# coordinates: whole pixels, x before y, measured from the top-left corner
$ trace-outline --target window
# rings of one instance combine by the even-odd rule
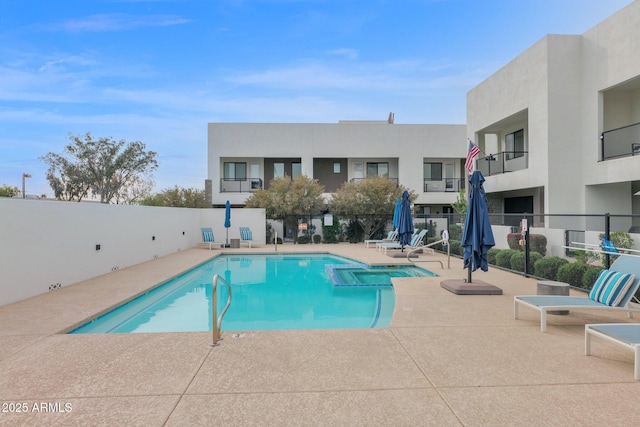
[[[425,162],[423,165],[424,180],[438,181],[442,181],[442,163],[433,163]]]
[[[334,162],[333,165],[333,172],[334,174],[338,174],[341,173],[341,163],[339,162]]]
[[[285,173],[285,164],[282,162],[278,162],[273,164],[273,177],[276,178],[280,178],[284,177]]]
[[[525,153],[524,142],[524,130],[522,129],[512,133],[505,135],[506,156],[506,160],[510,160],[519,157],[523,157]]]
[[[291,178],[294,179],[302,175],[301,167],[301,163],[297,162],[293,162],[295,163],[292,163],[292,171]]]
[[[224,180],[246,180],[247,176],[246,175],[246,162],[224,162]]]
[[[367,177],[375,177],[377,176],[382,177],[389,177],[389,166],[388,162],[382,162],[378,163],[368,162],[367,165]]]

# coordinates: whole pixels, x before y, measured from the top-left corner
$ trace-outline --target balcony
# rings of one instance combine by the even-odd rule
[[[353,182],[356,183],[367,179],[369,178],[353,178],[349,180],[351,181],[349,182]],[[388,179],[394,182],[397,186],[399,182],[398,178],[386,178]]]
[[[600,137],[601,143],[601,161],[617,158],[635,156],[640,155],[640,123],[633,124],[603,132]]]
[[[250,192],[258,190],[263,188],[263,180],[259,178],[248,178],[238,179],[222,178],[220,181],[220,192],[232,192],[237,193]]]
[[[477,168],[484,176],[488,176],[511,172],[528,168],[528,151],[510,151],[508,152],[502,152],[490,155],[476,160],[476,164]]]
[[[458,192],[465,189],[465,179],[461,178],[445,178],[440,180],[424,179],[423,192]]]

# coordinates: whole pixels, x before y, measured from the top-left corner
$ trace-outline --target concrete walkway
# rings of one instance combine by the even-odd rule
[[[423,265],[441,276],[436,278],[394,279],[396,308],[390,329],[226,332],[220,346],[211,347],[211,333],[171,333],[84,335],[60,334],[121,302],[217,254],[220,250],[193,249],[124,269],[0,308],[0,425],[51,426],[185,426],[208,425],[235,426],[318,426],[429,426],[569,426],[636,425],[640,417],[640,382],[633,381],[633,355],[628,351],[595,339],[592,357],[584,356],[584,323],[638,322],[621,313],[594,313],[573,311],[567,316],[549,316],[549,333],[540,333],[537,313],[522,307],[519,320],[513,319],[513,295],[536,293],[536,281],[496,269],[474,273],[474,277],[503,288],[503,296],[457,296],[439,287],[443,278],[466,278],[461,260],[452,258],[450,270],[443,255],[421,255],[420,260],[441,260],[446,269],[435,263]],[[406,259],[389,257],[362,245],[278,245],[278,252],[327,251],[372,264],[405,263]],[[225,250],[238,253],[273,252],[271,248]]]

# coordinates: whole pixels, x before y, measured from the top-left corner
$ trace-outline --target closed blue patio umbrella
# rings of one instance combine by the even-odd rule
[[[414,229],[409,198],[409,193],[405,190],[402,195],[401,207],[400,212],[398,226],[398,232],[399,242],[403,251],[404,246],[410,244]]]
[[[480,171],[474,171],[469,180],[470,185],[469,189],[470,193],[467,212],[464,227],[462,239],[462,246],[464,250],[464,267],[468,269],[468,283],[472,283],[471,272],[479,268],[484,271],[488,271],[487,251],[496,244],[495,243],[488,212],[485,192],[483,186],[485,179]]]
[[[228,232],[228,231],[231,226],[231,220],[230,222],[231,216],[231,206],[229,201],[227,199],[225,206],[225,219],[224,226],[226,229],[226,238],[225,247],[229,247]]]
[[[401,208],[401,199],[397,199],[395,205],[394,211],[392,224],[395,230],[396,229],[397,230],[399,225],[399,221]]]

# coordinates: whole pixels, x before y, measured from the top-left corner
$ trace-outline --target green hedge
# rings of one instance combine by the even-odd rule
[[[461,242],[456,240],[449,240],[450,249],[450,253],[454,255],[457,255],[462,256],[463,254],[463,249],[461,245]]]
[[[461,241],[462,239],[462,226],[458,224],[450,224],[449,227],[449,239],[452,240],[456,240]]]
[[[496,265],[496,258],[497,254],[501,251],[501,249],[495,248],[490,248],[487,254],[488,263],[494,265]]]
[[[557,280],[557,272],[560,267],[564,265],[569,263],[569,261],[563,258],[556,256],[546,257],[536,261],[534,264],[534,275],[540,277],[545,278],[551,280]]]
[[[525,253],[521,251],[516,251],[516,253],[512,255],[510,260],[511,264],[511,269],[517,271],[524,272],[525,258]],[[542,254],[535,252],[530,252],[529,257],[528,272],[532,274],[534,273],[534,263],[542,258]]]
[[[500,252],[496,254],[496,264],[497,266],[509,269],[511,268],[511,258],[514,254],[518,253],[518,251],[511,249],[505,249],[500,251]]]
[[[599,274],[602,269],[601,267],[592,266],[588,266],[588,267],[584,272],[582,279],[582,287],[585,289],[590,290],[595,282]]]
[[[582,281],[584,273],[587,270],[588,266],[587,264],[577,262],[575,263],[569,263],[562,266],[558,269],[557,276],[557,281],[568,283],[573,286],[578,287],[582,287]]]

